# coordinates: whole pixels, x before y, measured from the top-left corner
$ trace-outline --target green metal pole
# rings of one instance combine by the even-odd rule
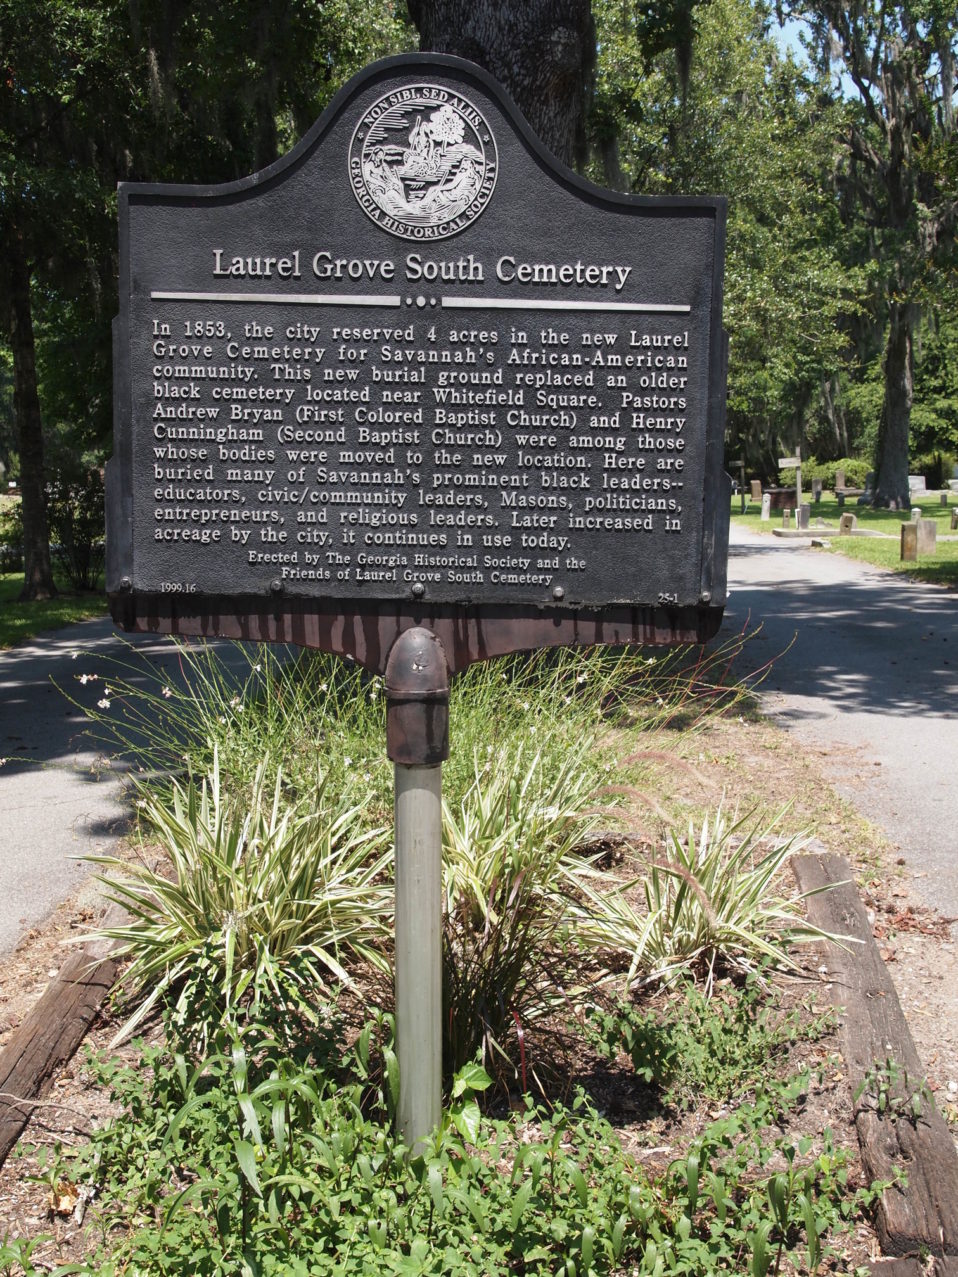
[[[422,1152],[425,1139],[438,1125],[441,1118],[441,766],[406,766],[397,763],[394,768],[396,863],[395,876],[396,1014],[400,1088],[398,1122],[401,1138],[414,1155]]]
[[[403,632],[392,646],[386,666],[387,750],[395,768],[395,962],[397,1050],[400,1078],[398,1125],[401,1139],[414,1156],[423,1151],[427,1138],[441,1121],[441,1036],[442,1018],[441,933],[442,922],[441,805],[442,763],[449,755],[448,729],[449,673],[442,645],[432,632],[421,626]]]

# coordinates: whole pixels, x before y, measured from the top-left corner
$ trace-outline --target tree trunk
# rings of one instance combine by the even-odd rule
[[[586,157],[586,112],[595,64],[595,28],[591,11],[591,0],[528,0],[520,4],[506,4],[498,0],[407,0],[410,14],[419,29],[421,50],[459,55],[485,68],[502,83],[540,140],[565,165],[582,167]]]
[[[913,341],[914,307],[907,303],[892,301],[889,308],[889,329],[884,359],[884,397],[875,458],[875,505],[897,509],[909,509],[908,465],[910,422],[913,394]]]
[[[46,599],[56,596],[51,564],[45,494],[44,454],[41,417],[38,397],[30,289],[30,272],[23,249],[22,240],[16,232],[10,237],[8,262],[10,310],[10,339],[14,368],[14,400],[19,452],[24,561],[24,586],[20,597],[24,600]]]

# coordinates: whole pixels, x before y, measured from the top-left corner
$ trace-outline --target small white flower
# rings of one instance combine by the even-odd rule
[[[583,684],[587,682],[588,676],[584,671],[577,676],[576,681],[579,685]]]
[[[242,708],[242,703],[238,695],[232,698],[230,702],[230,707],[235,709],[237,707]]]
[[[113,694],[111,689],[106,685],[103,690],[104,690],[104,697],[111,697]]]
[[[343,760],[344,764],[347,768],[352,765],[353,761],[351,757],[345,756]]]
[[[223,716],[218,716],[218,722],[221,724],[225,725],[227,721],[227,719]]]
[[[261,671],[261,665],[258,663],[252,667],[252,672],[257,673]]]
[[[80,655],[79,651],[74,651],[72,652],[71,653],[71,659],[76,660],[79,656]]]
[[[80,683],[84,685],[88,682],[92,681],[96,681],[97,676],[90,674],[85,673],[77,677]]]
[[[3,757],[4,758],[0,758],[0,766],[2,766],[6,764],[8,760],[7,758]]]
[[[328,683],[324,682],[320,685],[319,691],[326,692],[328,689]]]
[[[161,695],[167,699],[171,698],[173,694],[172,689],[168,686],[164,686],[161,690]]]
[[[109,709],[111,704],[110,700],[104,697],[98,701],[98,707],[102,709]]]

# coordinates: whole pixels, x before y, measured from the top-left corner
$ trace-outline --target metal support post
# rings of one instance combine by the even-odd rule
[[[448,670],[442,645],[431,631],[419,627],[403,632],[391,649],[386,668],[387,752],[395,767],[395,845],[396,849],[395,962],[397,1050],[400,1075],[398,1123],[401,1138],[414,1154],[421,1152],[426,1138],[441,1120],[441,933],[442,911],[441,847],[441,762],[448,757]]]

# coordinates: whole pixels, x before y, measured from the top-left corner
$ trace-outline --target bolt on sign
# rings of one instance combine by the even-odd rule
[[[425,55],[388,59],[355,76],[296,149],[268,169],[222,187],[125,184],[120,187],[121,294],[115,341],[116,435],[108,476],[108,590],[115,619],[128,629],[293,642],[341,652],[380,672],[398,633],[422,625],[441,639],[452,671],[498,652],[564,643],[704,641],[718,629],[726,596],[729,484],[722,467],[726,350],[721,320],[725,203],[721,198],[630,197],[598,189],[552,160],[491,76],[458,58]]]

